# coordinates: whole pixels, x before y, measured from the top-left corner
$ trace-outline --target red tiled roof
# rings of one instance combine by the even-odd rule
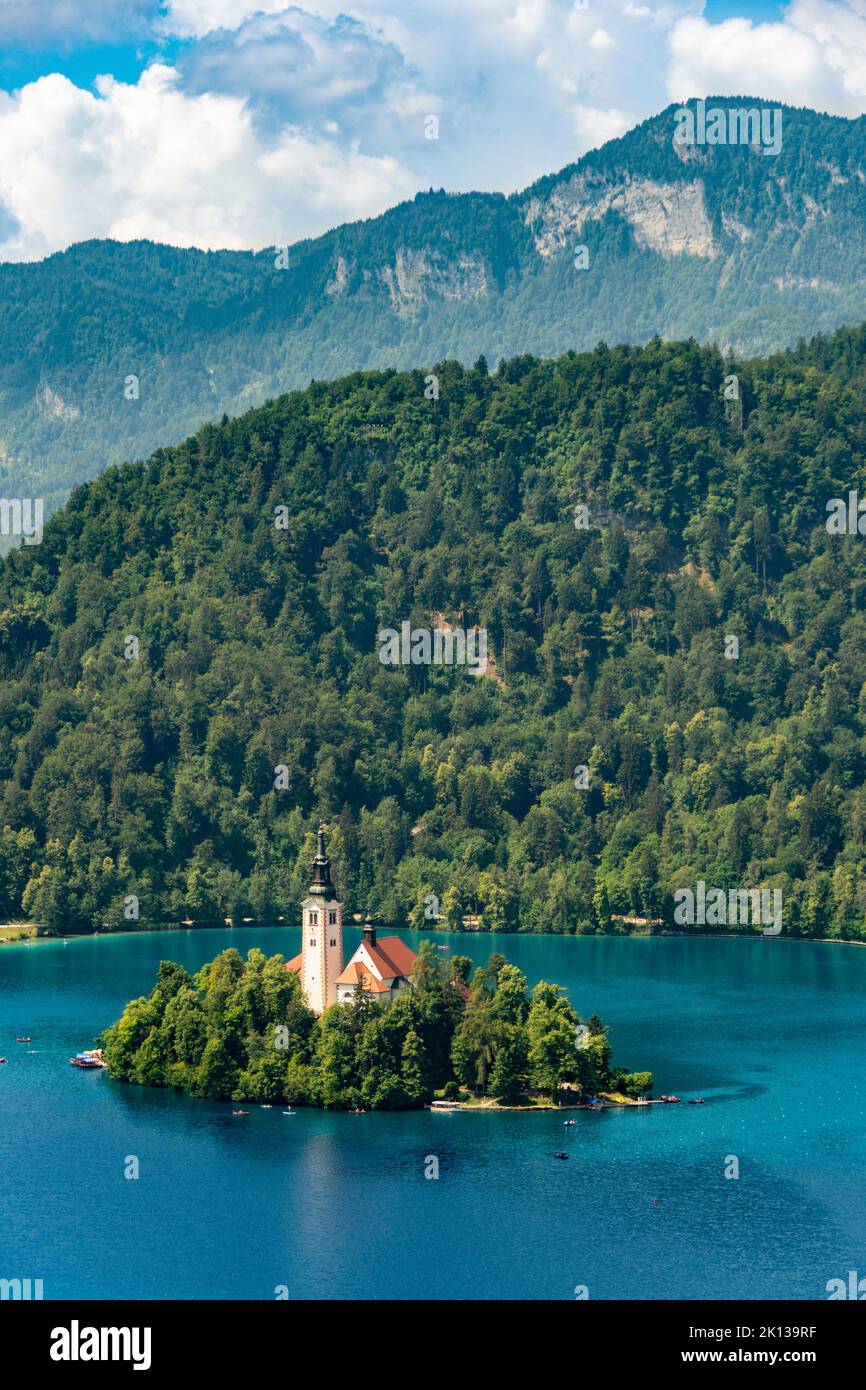
[[[347,966],[337,980],[336,985],[355,985],[359,982],[365,991],[373,993],[389,993],[389,987],[377,978],[361,963],[355,962]]]
[[[399,936],[389,936],[377,941],[376,945],[370,946],[364,943],[371,958],[384,980],[392,980],[399,977],[409,978],[417,955]],[[358,976],[353,971],[353,962],[349,964],[335,982],[338,984],[356,984]],[[381,986],[378,980],[362,965],[365,977],[364,986],[376,992],[385,992],[387,987]],[[299,974],[302,967],[302,954],[298,954],[286,963],[285,968]]]
[[[392,979],[398,976],[410,977],[417,954],[400,938],[395,935],[378,940],[375,946],[366,946],[369,954],[384,978]]]

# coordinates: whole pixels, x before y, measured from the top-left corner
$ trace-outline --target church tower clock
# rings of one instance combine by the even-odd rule
[[[342,934],[342,905],[337,899],[330,872],[330,864],[326,851],[324,832],[320,827],[312,880],[308,894],[302,904],[302,929],[303,935],[301,973],[301,984],[309,1007],[318,1015],[337,1001],[336,982],[343,969]]]

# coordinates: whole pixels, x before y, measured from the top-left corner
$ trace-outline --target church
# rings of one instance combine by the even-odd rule
[[[302,905],[302,951],[286,964],[286,969],[299,974],[307,1005],[319,1016],[332,1004],[352,1002],[358,985],[365,995],[377,1002],[390,1002],[411,985],[411,974],[416,955],[400,937],[390,936],[377,940],[376,928],[369,923],[363,927],[363,939],[344,968],[342,938],[342,907],[333,884],[326,849],[324,831],[320,828],[311,885]]]

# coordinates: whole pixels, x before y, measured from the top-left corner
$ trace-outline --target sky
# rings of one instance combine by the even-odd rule
[[[289,244],[349,220],[372,216],[425,188],[514,192],[671,104],[704,95],[748,95],[853,117],[866,111],[866,0],[469,0],[307,0],[291,6],[279,0],[0,0],[0,260],[36,260],[91,237],[146,238],[182,246],[242,249]]]

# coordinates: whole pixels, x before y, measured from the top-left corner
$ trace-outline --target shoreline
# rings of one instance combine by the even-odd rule
[[[220,931],[228,933],[238,930],[256,932],[283,928],[285,924],[273,923],[263,927],[249,924],[228,925],[190,925],[183,923],[133,930],[84,932],[67,935],[37,935],[37,924],[30,922],[0,924],[0,946],[28,946],[41,943],[54,943],[101,938],[135,937],[177,932]],[[761,933],[741,932],[720,932],[695,929],[687,931],[608,933],[499,932],[487,933],[473,931],[437,933],[461,940],[483,935],[505,940],[523,937],[554,937],[574,940],[609,939],[661,939],[746,940],[761,941],[765,939]],[[791,942],[803,942],[866,947],[866,939],[858,939],[782,935],[770,939]],[[12,931],[30,933],[22,939],[2,934]],[[412,931],[407,927],[392,927],[393,931]],[[420,932],[422,937],[427,934],[427,929]]]
[[[535,1112],[548,1114],[563,1111],[583,1111],[596,1113],[604,1110],[643,1109],[650,1105],[668,1104],[657,1097],[640,1101],[624,1095],[615,1097],[610,1093],[601,1093],[601,1100],[595,1105],[582,1102],[555,1105],[550,1103],[519,1105],[504,1105],[497,1103],[473,1102],[461,1102],[447,1110],[434,1110],[431,1103],[425,1104],[424,1109],[433,1113],[531,1113]]]

